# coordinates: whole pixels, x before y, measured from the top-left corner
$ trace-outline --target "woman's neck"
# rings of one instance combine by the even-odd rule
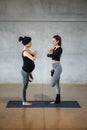
[[[24,45],[24,50],[28,50],[29,49],[25,46]]]
[[[60,47],[58,44],[56,47],[55,45],[56,49]]]

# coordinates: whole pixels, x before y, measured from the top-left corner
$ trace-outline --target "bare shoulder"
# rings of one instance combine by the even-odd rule
[[[25,50],[24,49],[23,54],[24,56],[28,56],[31,55],[29,51]]]

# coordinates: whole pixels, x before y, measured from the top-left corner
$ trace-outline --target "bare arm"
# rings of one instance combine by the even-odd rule
[[[35,52],[32,57],[32,54],[28,53],[30,52],[24,51],[23,55],[27,57],[33,61],[36,60],[37,56],[37,51],[35,51]]]

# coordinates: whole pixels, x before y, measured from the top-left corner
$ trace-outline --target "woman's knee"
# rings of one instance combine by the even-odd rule
[[[51,81],[50,83],[53,88],[55,86],[55,82]]]
[[[25,90],[29,87],[27,85],[25,86],[24,84],[23,89],[23,91],[27,91]]]
[[[28,81],[24,82],[26,81],[23,81],[23,88],[27,89],[28,85]]]

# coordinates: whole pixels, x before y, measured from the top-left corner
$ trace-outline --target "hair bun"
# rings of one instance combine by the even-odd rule
[[[23,41],[24,38],[20,36],[18,40],[19,42]]]

